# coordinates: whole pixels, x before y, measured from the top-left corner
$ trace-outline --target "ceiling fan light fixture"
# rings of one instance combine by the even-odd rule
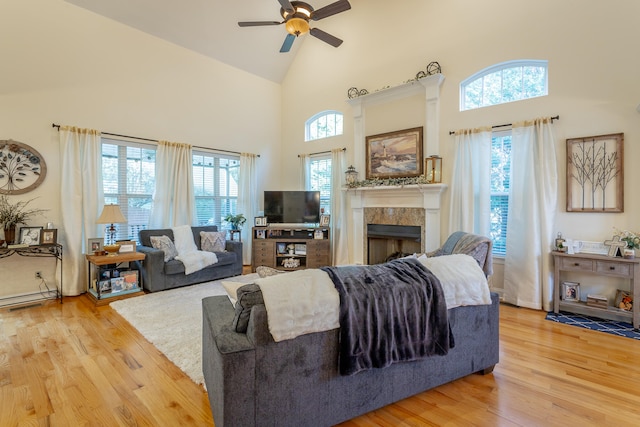
[[[287,32],[293,35],[298,36],[309,32],[310,28],[308,21],[302,18],[296,17],[292,17],[286,21],[285,25]]]

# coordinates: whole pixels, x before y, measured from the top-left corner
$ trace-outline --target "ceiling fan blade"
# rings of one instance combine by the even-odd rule
[[[238,22],[238,25],[241,27],[264,26],[267,26],[278,25],[282,24],[282,22],[274,21],[247,21],[243,22]]]
[[[348,0],[340,0],[333,3],[312,12],[311,19],[316,21],[345,11],[351,9],[351,6]]]
[[[289,0],[278,0],[283,9],[288,13],[292,13],[296,11],[295,10],[293,6]]]
[[[291,34],[287,34],[287,35],[282,46],[280,50],[280,53],[285,53],[289,52],[294,42],[296,37],[295,36]]]
[[[310,29],[310,34],[315,37],[335,47],[339,47],[344,41],[336,37],[317,28]]]

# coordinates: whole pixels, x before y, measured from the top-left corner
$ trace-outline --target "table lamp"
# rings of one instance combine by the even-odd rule
[[[115,242],[115,237],[116,229],[113,223],[126,223],[127,219],[123,215],[118,205],[111,204],[109,205],[105,205],[101,214],[95,223],[100,224],[111,224],[106,227],[105,233],[109,238],[104,246],[104,250],[108,253],[109,256],[113,256],[120,250],[120,245]]]

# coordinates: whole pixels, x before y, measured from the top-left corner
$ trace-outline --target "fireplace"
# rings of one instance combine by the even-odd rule
[[[447,186],[443,184],[431,184],[427,185],[410,185],[399,187],[378,187],[349,189],[351,214],[349,231],[351,241],[355,243],[352,248],[351,262],[357,264],[369,264],[369,254],[370,246],[368,236],[368,224],[409,226],[419,227],[420,239],[392,239],[391,248],[399,252],[400,242],[402,246],[401,251],[409,253],[422,253],[437,249],[441,243],[440,214],[441,195]],[[379,252],[385,252],[385,258],[393,252],[386,253],[390,248],[386,247]],[[372,249],[376,251],[375,260],[383,256],[376,254],[379,250],[377,246]],[[375,241],[375,245],[383,243]]]
[[[367,255],[368,253],[367,265],[377,264],[421,251],[421,226],[403,225],[375,224],[367,224]]]

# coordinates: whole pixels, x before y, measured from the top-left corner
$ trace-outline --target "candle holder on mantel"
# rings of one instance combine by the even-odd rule
[[[425,159],[425,177],[429,183],[442,183],[442,158],[437,155],[431,155]]]

